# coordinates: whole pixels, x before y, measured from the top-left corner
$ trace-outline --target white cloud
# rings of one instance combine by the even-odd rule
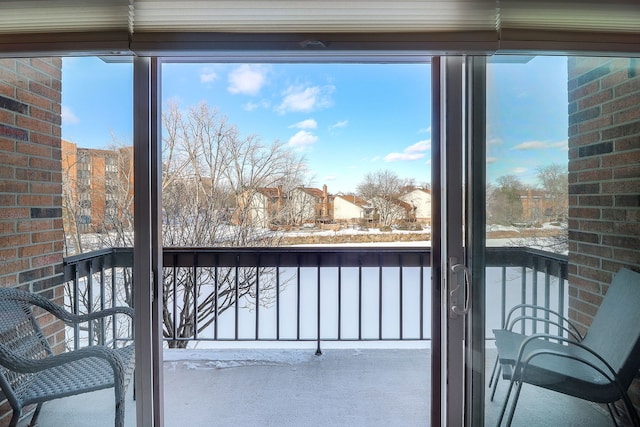
[[[555,143],[550,144],[550,146],[554,148],[558,148],[562,151],[567,151],[569,150],[568,145],[568,140],[562,140],[564,141],[559,141]]]
[[[243,109],[250,112],[258,109],[259,108],[269,108],[270,105],[268,101],[264,100],[259,102],[254,102],[250,101],[243,105]]]
[[[552,149],[556,148],[562,151],[568,151],[568,141],[564,140],[556,142],[541,141],[537,141],[526,141],[516,145],[510,149],[515,150],[525,151],[530,150],[535,150]]]
[[[329,175],[322,178],[321,181],[325,182],[330,181],[336,181],[337,179],[338,178],[334,175]]]
[[[317,124],[316,120],[312,119],[306,119],[290,126],[289,127],[289,128],[308,129],[315,129],[317,128]]]
[[[525,174],[523,173],[527,172],[527,168],[521,167],[515,167],[517,168],[513,168],[512,171],[515,174]]]
[[[487,164],[494,163],[498,160],[496,157],[486,157],[486,162]]]
[[[304,130],[300,130],[300,131],[290,138],[288,144],[293,147],[304,147],[312,145],[317,141],[318,137]]]
[[[229,82],[228,91],[233,94],[257,95],[266,82],[266,76],[267,70],[264,66],[247,64],[243,64],[229,73],[228,80]]]
[[[511,149],[514,150],[536,150],[549,148],[549,144],[548,142],[538,141],[527,141],[516,145]]]
[[[431,149],[431,140],[422,140],[405,148],[401,153],[397,152],[393,152],[388,154],[384,157],[385,162],[404,161],[408,161],[417,160],[425,157],[425,152]]]
[[[404,161],[409,161],[416,160],[420,159],[424,157],[424,153],[411,153],[405,152],[401,153],[394,152],[387,154],[384,158],[385,162]]]
[[[419,129],[418,133],[430,133],[432,128],[430,125],[429,127],[425,128]]]
[[[429,140],[422,140],[404,149],[405,154],[406,153],[410,153],[423,152],[431,149],[431,141]]]
[[[258,103],[250,102],[246,102],[248,103],[244,104],[243,109],[246,111],[253,111],[259,108],[260,105]]]
[[[329,130],[331,130],[339,128],[343,128],[347,127],[348,123],[348,120],[341,120],[343,121],[339,121],[330,126]]]
[[[76,124],[80,122],[80,120],[71,109],[71,108],[66,106],[62,106],[61,108],[61,112],[62,120],[64,124]]]
[[[336,90],[334,86],[328,85],[323,87],[317,86],[304,87],[302,86],[292,86],[286,89],[283,93],[284,98],[280,105],[275,109],[282,114],[289,112],[309,112],[328,107],[332,105],[331,94]]]
[[[204,69],[200,74],[200,82],[206,84],[206,83],[210,83],[218,79],[219,77],[216,72],[208,69]]]

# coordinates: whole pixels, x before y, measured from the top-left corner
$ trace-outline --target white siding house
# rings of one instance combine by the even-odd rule
[[[431,194],[430,190],[416,189],[400,197],[400,199],[414,208],[415,217],[418,222],[425,224],[431,224]]]
[[[373,211],[373,207],[365,200],[353,195],[342,195],[334,197],[333,205],[334,221],[338,222],[342,221],[343,222],[357,221],[361,219],[365,219],[369,220],[372,219]]]

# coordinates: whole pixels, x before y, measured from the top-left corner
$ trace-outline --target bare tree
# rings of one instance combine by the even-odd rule
[[[543,189],[545,196],[549,201],[546,216],[553,221],[563,222],[568,216],[568,173],[566,167],[556,163],[553,163],[548,165],[537,168],[537,177]]]
[[[498,178],[495,186],[489,186],[487,190],[487,216],[493,223],[507,225],[516,223],[522,221],[523,209],[521,198],[521,191],[526,188],[515,175],[506,175]]]
[[[398,199],[402,188],[410,184],[400,179],[396,173],[390,170],[380,170],[375,172],[366,174],[363,180],[358,185],[356,189],[358,195],[370,202],[379,216],[380,223],[384,226],[389,226],[398,220],[403,219],[406,213]]]
[[[202,103],[183,111],[177,104],[169,104],[163,113],[162,216],[162,242],[165,247],[275,246],[279,244],[279,235],[257,225],[251,215],[257,209],[251,203],[255,195],[266,188],[283,188],[284,192],[301,185],[306,174],[304,159],[279,142],[264,144],[255,135],[244,136],[217,111]],[[239,303],[268,305],[272,300],[276,284],[275,277],[269,269],[260,267],[216,268],[199,267],[195,270],[191,268],[166,269],[163,279],[164,293],[163,306],[164,336],[177,338],[169,342],[170,347],[186,347],[188,340],[211,326],[223,312]],[[131,146],[125,146],[113,136],[114,146],[104,151],[105,163],[104,177],[92,171],[91,185],[103,190],[105,200],[103,214],[96,208],[92,237],[97,239],[101,247],[133,247],[133,154]],[[72,173],[63,174],[68,182],[63,186],[66,216],[76,223],[81,216],[77,187]],[[117,297],[131,305],[132,278],[130,269],[121,269],[115,277],[118,288],[125,294]],[[76,250],[96,249],[82,243],[84,237],[77,228],[70,226],[76,238]],[[90,307],[96,302],[90,301],[88,291],[84,297],[84,307]],[[260,277],[259,301],[256,302],[256,281]],[[284,216],[285,212],[277,212],[275,217]],[[286,281],[280,281],[280,286],[286,286]],[[249,201],[242,205],[239,200]]]
[[[65,236],[65,251],[68,256],[105,247],[133,246],[133,170],[132,147],[125,146],[113,136],[114,145],[107,150],[97,150],[91,153],[85,149],[78,149],[65,154],[62,160],[62,193],[63,225]],[[76,295],[79,312],[89,312],[99,310],[105,305],[132,304],[132,272],[130,268],[122,268],[112,277],[114,270],[110,269],[94,274],[91,279],[83,277],[78,280],[78,288],[74,290],[71,282],[64,284],[67,295]],[[89,339],[93,342],[99,342],[110,337],[113,331],[112,318],[90,322],[79,330],[81,340]],[[120,318],[116,327],[118,336],[130,336],[126,331],[130,325]],[[111,301],[114,295],[112,288],[115,284],[117,302]],[[104,293],[97,290],[97,286],[103,286]],[[96,297],[99,293],[103,295],[103,301]],[[71,299],[65,299],[67,304],[71,304]],[[69,331],[71,337],[77,331]],[[71,311],[75,307],[67,306]]]
[[[163,244],[168,247],[204,247],[272,245],[279,245],[279,235],[256,225],[251,215],[257,208],[253,203],[264,188],[290,188],[300,184],[305,171],[304,161],[281,143],[263,144],[257,136],[241,136],[238,130],[214,109],[203,103],[184,111],[176,104],[169,104],[163,117],[164,132],[163,145]],[[185,347],[188,339],[210,327],[222,313],[241,301],[254,301],[256,294],[256,277],[260,275],[260,304],[269,304],[277,282],[268,269],[256,267],[230,268],[218,267],[214,268],[184,268],[165,272],[163,309],[165,337],[173,337],[175,331],[178,339],[168,343],[172,347]],[[174,298],[178,313],[173,313]]]
[[[77,185],[77,176],[74,172],[77,163],[68,156],[62,159],[62,206],[63,228],[65,244],[64,249],[67,256],[83,252],[83,244],[81,231],[79,226],[81,221],[81,217],[80,202],[76,191]]]

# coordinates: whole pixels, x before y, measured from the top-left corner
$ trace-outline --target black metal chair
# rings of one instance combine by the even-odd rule
[[[623,268],[615,276],[584,339],[579,342],[575,339],[549,334],[535,334],[528,336],[504,329],[494,330],[499,362],[510,381],[507,393],[497,424],[501,426],[514,386],[516,387],[506,425],[511,425],[522,386],[526,383],[594,402],[606,404],[615,425],[617,425],[612,404],[621,398],[632,425],[640,427],[640,419],[626,392],[640,367],[640,274]]]

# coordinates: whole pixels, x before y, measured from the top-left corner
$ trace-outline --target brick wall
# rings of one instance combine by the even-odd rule
[[[61,203],[61,60],[57,58],[36,58],[32,59],[0,59],[0,287],[19,287],[34,292],[39,292],[61,305],[64,290],[59,285],[62,270],[63,238]],[[59,323],[49,316],[41,316],[40,321],[56,351],[61,349],[65,338],[64,331]],[[5,404],[0,407],[0,426],[7,425],[10,417],[10,408]]]
[[[587,329],[611,281],[613,273],[626,266],[640,272],[640,60],[611,58],[568,58],[569,132],[569,248],[570,316]],[[636,406],[640,407],[640,387],[635,383],[631,389]]]

